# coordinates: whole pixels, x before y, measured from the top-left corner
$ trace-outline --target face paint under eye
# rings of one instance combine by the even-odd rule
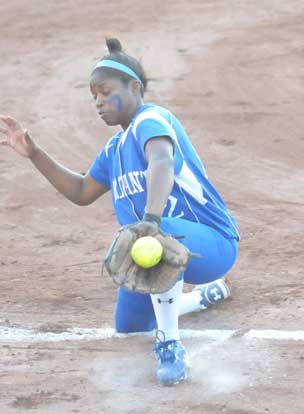
[[[112,104],[110,103],[115,103],[115,107],[117,112],[120,112],[121,106],[121,102],[120,97],[117,93],[115,96],[115,94],[106,99],[106,102]]]

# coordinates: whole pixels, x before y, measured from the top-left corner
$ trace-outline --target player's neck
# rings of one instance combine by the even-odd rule
[[[134,117],[140,108],[144,103],[143,99],[140,98],[137,102],[135,106],[130,111],[123,122],[121,124],[122,129],[125,130],[128,128]]]

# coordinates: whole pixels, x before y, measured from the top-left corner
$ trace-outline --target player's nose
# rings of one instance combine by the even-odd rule
[[[96,105],[97,109],[99,109],[104,105],[105,101],[105,100],[101,95],[97,95],[96,100]]]

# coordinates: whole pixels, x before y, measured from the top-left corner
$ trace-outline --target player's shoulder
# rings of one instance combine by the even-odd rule
[[[144,116],[146,118],[150,116],[153,117],[153,115],[158,114],[166,118],[171,114],[172,116],[172,113],[166,108],[162,106],[151,103],[145,103],[138,112],[136,118],[136,119],[140,118]]]
[[[136,115],[133,121],[132,129],[134,134],[136,131],[138,126],[144,122],[145,126],[149,125],[150,122],[157,122],[162,124],[165,123],[169,125],[172,125],[173,114],[166,108],[155,104],[148,103],[143,105]]]
[[[121,129],[120,131],[119,131],[108,140],[107,144],[112,143],[110,144],[116,145],[119,141],[123,132]]]
[[[119,131],[109,139],[106,143],[101,149],[99,154],[101,155],[105,155],[108,158],[111,153],[115,152],[115,150],[119,142],[122,132],[123,131]]]

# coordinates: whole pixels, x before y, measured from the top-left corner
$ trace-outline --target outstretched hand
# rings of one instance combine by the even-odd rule
[[[0,115],[0,120],[5,124],[5,128],[0,127],[0,133],[7,137],[0,140],[0,145],[5,145],[9,146],[15,150],[19,154],[27,158],[31,158],[34,152],[36,147],[34,142],[29,135],[26,129],[23,129],[19,122],[12,118],[8,116]]]

